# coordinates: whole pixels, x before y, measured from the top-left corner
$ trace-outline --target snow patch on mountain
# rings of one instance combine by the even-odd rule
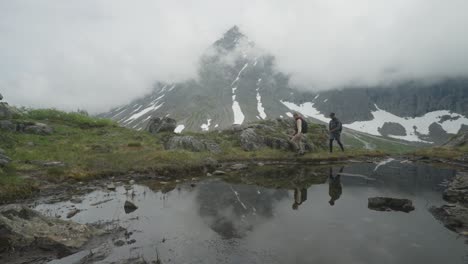
[[[444,110],[435,111],[427,113],[423,116],[411,118],[412,117],[400,117],[381,109],[376,104],[375,106],[377,110],[372,112],[373,120],[367,121],[359,121],[344,125],[346,127],[359,131],[374,135],[381,136],[379,129],[383,127],[384,124],[388,122],[397,123],[404,127],[407,135],[403,136],[389,135],[389,137],[410,141],[430,143],[419,138],[417,134],[428,135],[429,133],[429,128],[431,124],[436,123],[440,124],[447,133],[457,134],[463,124],[468,124],[468,118],[456,113],[451,113],[450,111]]]
[[[207,123],[202,124],[201,127],[202,131],[209,131],[209,130],[211,123],[212,119],[207,119]]]
[[[152,111],[154,111],[160,108],[164,103],[164,102],[158,105],[154,104],[153,104],[139,112],[133,115],[126,120],[125,123],[135,120]]]
[[[261,96],[259,92],[259,85],[262,79],[260,79],[262,78],[258,79],[256,91],[257,93],[256,97],[257,99],[257,109],[261,118],[262,119],[266,119],[267,117],[265,110],[262,103]]]
[[[177,126],[174,131],[176,133],[180,133],[185,129],[185,125],[181,124]]]
[[[296,111],[307,117],[311,117],[327,123],[328,123],[330,119],[322,114],[314,107],[314,103],[308,102],[298,105],[294,103],[285,101],[281,101],[282,105],[283,104],[291,110]],[[315,98],[318,98],[318,94],[317,97]]]

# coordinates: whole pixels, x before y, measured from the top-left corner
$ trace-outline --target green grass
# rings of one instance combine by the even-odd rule
[[[17,122],[33,121],[48,124],[54,128],[54,133],[47,136],[3,131],[0,135],[0,145],[13,160],[9,167],[0,171],[0,201],[29,195],[35,191],[42,181],[60,182],[64,180],[73,179],[80,181],[109,175],[124,174],[130,171],[143,172],[156,172],[166,175],[187,174],[201,171],[203,160],[208,157],[212,157],[220,161],[269,160],[296,159],[293,152],[265,148],[257,151],[249,152],[242,150],[235,134],[214,132],[204,133],[184,133],[218,143],[222,149],[222,153],[214,154],[209,152],[169,151],[164,150],[163,143],[173,134],[160,134],[156,136],[149,133],[136,131],[120,127],[109,120],[93,118],[81,113],[66,113],[56,110],[29,110],[15,117]],[[339,160],[367,156],[378,157],[385,154],[380,152],[351,149],[344,153],[329,154],[323,150],[315,153],[309,153],[299,159],[304,161],[311,160]],[[64,167],[48,168],[41,166],[40,161],[60,161],[65,163]],[[311,136],[317,135],[314,140],[325,140],[320,137],[320,127],[311,127]]]
[[[450,147],[436,147],[419,149],[419,150],[412,152],[413,155],[434,158],[438,158],[452,160],[456,160],[461,158],[468,153],[468,146],[461,146],[463,147],[458,147],[454,148]]]

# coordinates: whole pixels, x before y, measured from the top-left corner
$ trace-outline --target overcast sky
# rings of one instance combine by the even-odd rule
[[[36,107],[55,107],[68,110],[86,109],[92,112],[106,111],[113,106],[123,104],[149,91],[154,80],[175,81],[195,77],[197,61],[206,48],[232,26],[237,25],[254,42],[277,57],[278,69],[291,74],[295,83],[310,89],[328,89],[350,84],[374,85],[383,82],[405,79],[434,79],[448,77],[467,76],[468,69],[468,1],[464,0],[217,0],[78,0],[0,0],[0,93],[12,104]]]

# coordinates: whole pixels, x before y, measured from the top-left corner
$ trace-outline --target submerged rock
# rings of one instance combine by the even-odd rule
[[[23,205],[12,204],[6,206],[0,207],[0,235],[2,239],[0,239],[0,251],[15,249],[30,249],[34,248],[51,251],[56,251],[59,255],[64,256],[69,254],[85,245],[91,237],[98,234],[98,231],[86,225],[79,224],[72,222],[44,216],[38,212],[31,209]]]
[[[139,208],[133,203],[127,200],[124,205],[124,209],[126,214],[132,213],[133,212]]]
[[[415,209],[413,205],[411,200],[406,199],[402,199],[383,197],[376,197],[372,198],[368,198],[368,208],[372,210],[381,211],[400,211],[408,213],[409,212],[414,210]]]

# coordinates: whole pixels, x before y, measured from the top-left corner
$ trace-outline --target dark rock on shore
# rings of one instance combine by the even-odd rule
[[[409,212],[414,210],[415,209],[413,205],[411,200],[406,199],[402,199],[383,197],[374,197],[368,199],[368,208],[372,210],[381,211],[400,211],[408,213]]]
[[[432,207],[428,210],[433,214],[435,218],[442,222],[444,226],[453,231],[464,234],[468,231],[468,208],[460,205],[444,205],[440,207]]]
[[[31,209],[23,205],[12,204],[6,206],[0,207],[0,235],[2,239],[0,239],[0,251],[19,250],[31,250],[36,249],[50,251],[56,251],[57,255],[64,256],[72,253],[83,246],[90,240],[92,236],[96,235],[100,232],[86,225],[79,224],[72,222],[44,216],[38,212]]]
[[[443,198],[448,201],[452,203],[454,203],[459,202],[465,206],[468,206],[468,173],[464,172],[458,172],[454,180],[449,184],[448,188],[444,191]]]
[[[148,123],[147,129],[150,133],[155,134],[163,132],[174,132],[174,131],[177,126],[177,121],[171,118],[166,117],[162,118],[158,117],[156,118],[152,118]]]

